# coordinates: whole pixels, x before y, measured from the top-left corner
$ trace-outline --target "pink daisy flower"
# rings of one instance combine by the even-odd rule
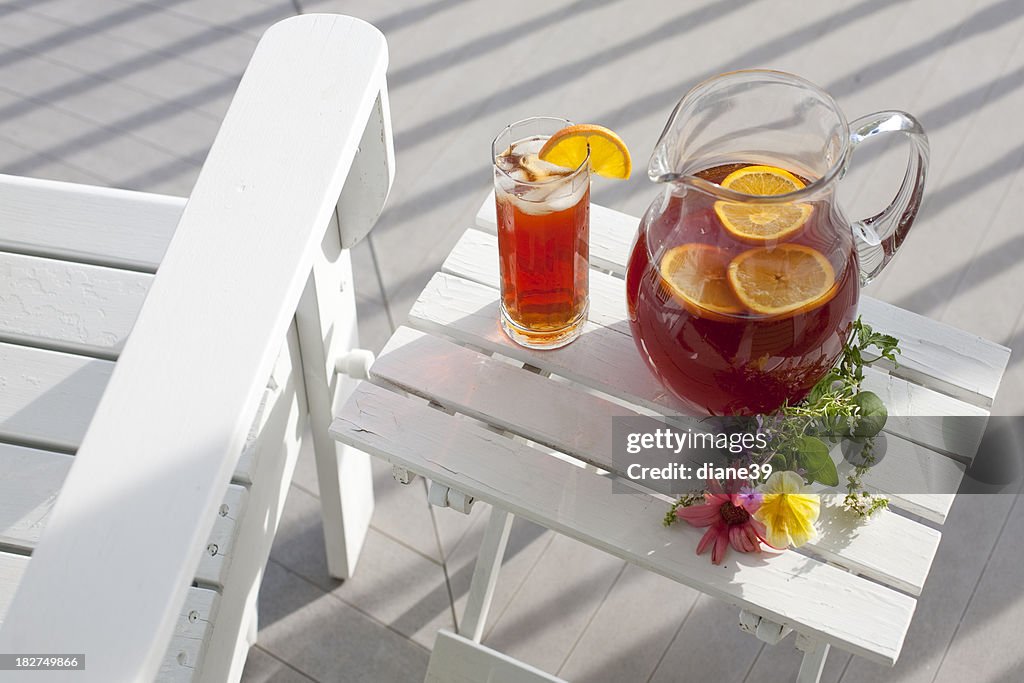
[[[762,542],[768,545],[765,525],[751,515],[760,507],[760,497],[756,492],[747,490],[735,493],[726,493],[718,482],[711,482],[703,504],[681,507],[676,510],[676,515],[694,527],[709,527],[696,548],[698,556],[711,546],[712,550],[711,559],[713,564],[720,564],[729,545],[739,552],[760,552]]]

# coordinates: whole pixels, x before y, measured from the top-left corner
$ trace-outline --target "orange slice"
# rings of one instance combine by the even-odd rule
[[[690,243],[670,249],[662,256],[659,269],[663,280],[668,289],[696,316],[718,320],[724,320],[744,312],[743,308],[733,291],[727,279],[728,255],[716,247],[697,243]]]
[[[597,174],[608,178],[627,179],[631,172],[631,158],[627,147],[620,137],[611,130],[595,124],[578,124],[559,130],[549,138],[538,154],[541,160],[564,167],[575,169],[587,159],[588,143],[590,151],[589,165],[592,171]]]
[[[714,206],[717,215],[728,232],[737,239],[748,243],[759,244],[783,240],[796,234],[804,226],[812,211],[811,205],[803,203],[770,204],[766,203],[717,201]],[[783,169],[770,166],[747,166],[730,173],[721,183],[721,187],[755,196],[769,196],[789,193],[804,188],[805,184],[797,176]]]
[[[835,292],[835,270],[826,257],[813,248],[798,244],[782,244],[777,246],[750,249],[736,256],[728,266],[728,280],[735,295],[743,305],[753,313],[774,317],[797,313],[816,308],[831,299]]]

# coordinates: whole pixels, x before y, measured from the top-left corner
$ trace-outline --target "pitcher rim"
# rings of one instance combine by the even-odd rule
[[[725,200],[740,202],[755,202],[766,204],[787,203],[808,197],[827,187],[840,176],[847,163],[851,144],[849,122],[831,94],[806,78],[785,71],[773,69],[737,69],[712,76],[697,83],[682,97],[673,110],[656,144],[652,159],[658,151],[673,125],[680,110],[702,91],[719,81],[742,75],[766,74],[783,79],[812,91],[825,101],[841,124],[841,149],[836,160],[825,173],[802,188],[781,195],[752,195],[728,189],[689,173],[664,173],[656,177],[648,176],[656,183],[671,183],[684,181],[702,191]]]

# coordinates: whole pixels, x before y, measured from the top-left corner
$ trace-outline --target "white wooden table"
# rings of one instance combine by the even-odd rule
[[[367,23],[338,15],[302,15],[271,26],[256,49],[191,196],[187,199],[0,175],[0,653],[85,654],[85,671],[23,673],[21,679],[111,682],[165,680],[237,681],[256,632],[256,599],[302,438],[310,430],[316,455],[330,573],[346,579],[354,568],[374,507],[369,457],[336,443],[327,433],[334,403],[353,389],[356,380],[338,373],[358,371],[355,304],[349,249],[370,230],[389,192],[395,169],[386,88],[387,48],[383,35]]]
[[[829,499],[818,523],[829,528],[799,553],[790,550],[772,556],[730,553],[721,567],[694,553],[702,529],[661,526],[668,499],[646,491],[613,494],[612,417],[626,415],[677,415],[671,398],[643,364],[629,332],[623,281],[625,258],[639,220],[599,206],[591,207],[591,310],[585,332],[575,343],[556,351],[533,351],[510,343],[498,325],[498,267],[493,196],[482,203],[475,229],[468,230],[412,308],[409,326],[398,329],[372,367],[371,381],[362,383],[331,425],[334,437],[393,463],[398,477],[410,472],[430,479],[432,502],[465,510],[474,499],[493,505],[460,630],[469,640],[479,642],[513,514],[517,515],[739,606],[741,627],[771,644],[795,630],[797,647],[805,652],[798,680],[816,681],[830,645],[890,666],[896,662],[941,537],[939,529],[954,499],[954,492],[979,445],[987,415],[1009,357],[1010,350],[954,328],[864,297],[860,312],[868,324],[900,338],[903,355],[898,370],[870,369],[864,386],[880,394],[890,410],[887,455],[864,478],[866,486],[890,495],[892,507],[859,527]],[[474,680],[461,666],[481,667],[479,658],[465,656],[430,665]],[[842,482],[849,467],[835,452]],[[457,644],[445,638],[445,652]]]

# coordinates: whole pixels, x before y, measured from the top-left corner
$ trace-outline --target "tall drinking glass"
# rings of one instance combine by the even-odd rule
[[[572,124],[563,118],[533,117],[508,125],[492,142],[501,280],[501,325],[511,339],[522,346],[539,349],[552,349],[566,345],[579,336],[586,318],[588,307],[589,196],[590,183],[589,156],[576,168],[565,168],[539,160],[538,153],[551,134]]]

